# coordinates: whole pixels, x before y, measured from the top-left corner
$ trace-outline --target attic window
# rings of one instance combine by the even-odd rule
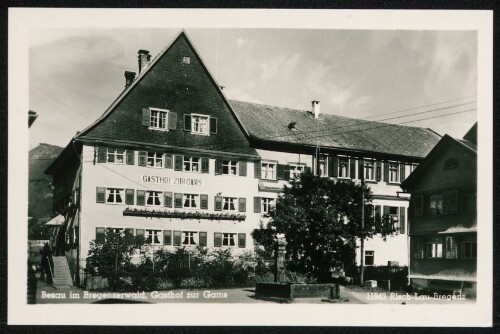
[[[185,64],[190,64],[190,57],[188,56],[183,56],[182,59],[182,63]]]
[[[446,160],[444,164],[444,170],[455,169],[459,168],[459,166],[458,162],[455,158],[451,158],[447,160]]]
[[[288,128],[290,130],[295,131],[297,130],[296,128],[296,124],[298,123],[294,122],[290,122],[292,123],[289,123]]]

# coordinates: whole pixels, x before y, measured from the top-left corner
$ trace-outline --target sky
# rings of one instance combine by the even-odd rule
[[[439,133],[461,138],[477,120],[476,100],[477,88],[477,33],[472,31],[288,29],[185,29],[186,33],[209,69],[230,99],[301,109],[310,111],[312,99],[321,101],[321,112],[351,117],[429,128]],[[180,32],[182,28],[174,29],[130,28],[126,29],[96,28],[78,29],[44,28],[31,31],[29,45],[29,108],[40,115],[30,129],[30,150],[42,142],[65,147],[74,135],[96,120],[123,90],[125,82],[124,71],[129,70],[137,72],[137,50],[142,49],[149,50],[153,57],[162,51]]]

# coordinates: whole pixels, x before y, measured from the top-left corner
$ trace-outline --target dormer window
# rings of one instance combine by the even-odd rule
[[[190,64],[190,57],[188,56],[183,56],[182,59],[182,63],[185,64]]]
[[[446,160],[444,164],[444,170],[455,169],[459,168],[459,166],[458,162],[455,158],[451,158],[447,160]]]

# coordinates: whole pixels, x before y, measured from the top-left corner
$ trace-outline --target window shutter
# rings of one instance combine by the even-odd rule
[[[277,164],[277,175],[276,175],[278,180],[282,180],[285,179],[285,171],[286,165],[281,164]]]
[[[182,198],[182,193],[175,193],[174,196],[175,200],[174,201],[174,207],[177,208],[181,208],[183,207]]]
[[[241,248],[245,248],[246,246],[246,234],[244,233],[238,233],[238,247]]]
[[[173,245],[176,246],[180,246],[181,244],[182,235],[181,231],[173,231]]]
[[[203,158],[202,156],[201,161],[201,172],[204,173],[209,173],[209,158]]]
[[[214,247],[221,247],[222,245],[222,233],[218,232],[214,232]]]
[[[383,181],[385,182],[388,182],[389,180],[389,163],[387,162],[383,162],[383,169],[384,177]]]
[[[356,177],[356,159],[352,158],[349,159],[350,171],[350,177],[351,179],[355,179]]]
[[[184,130],[187,131],[191,131],[191,114],[185,114],[184,117]]]
[[[125,234],[127,234],[133,236],[134,236],[134,229],[132,228],[125,228]]]
[[[245,161],[239,161],[239,176],[247,176],[247,162]]]
[[[401,234],[405,234],[405,207],[400,207],[400,232]]]
[[[143,229],[136,229],[136,238],[141,237],[139,238],[144,238],[145,236],[145,230]]]
[[[167,207],[172,208],[172,192],[164,192],[164,206]]]
[[[138,156],[138,165],[141,166],[147,166],[147,152],[145,151],[139,151]]]
[[[403,163],[401,163],[400,166],[400,182],[403,182],[404,181],[406,177],[406,173],[404,172],[406,172],[405,168],[406,170],[406,165]]]
[[[246,212],[246,198],[239,198],[239,212]]]
[[[381,210],[381,206],[379,205],[375,205],[375,217],[381,218],[382,217]]]
[[[338,158],[337,156],[333,156],[333,177],[337,177],[338,175]]]
[[[150,109],[148,108],[142,108],[142,125],[145,126],[149,127],[150,125]]]
[[[204,210],[208,209],[208,195],[204,194],[200,195],[200,209],[206,209]]]
[[[101,227],[96,227],[96,237],[95,239],[96,243],[104,243],[105,241],[105,228]]]
[[[107,148],[105,147],[99,146],[97,149],[97,162],[100,163],[105,163],[107,160]]]
[[[217,134],[217,118],[213,117],[210,117],[210,133],[213,134]]]
[[[358,162],[358,178],[359,180],[363,180],[364,178],[364,161],[363,159],[359,159]]]
[[[126,189],[125,192],[125,204],[130,205],[134,205],[134,197],[135,193],[134,189]]]
[[[179,155],[175,155],[174,158],[174,170],[177,171],[182,171],[183,163],[183,156]]]
[[[173,112],[168,112],[168,129],[171,130],[176,130],[177,126],[177,113]]]
[[[283,178],[284,180],[288,180],[292,179],[290,177],[290,167],[287,163],[287,165],[284,165],[284,172],[283,170],[284,174]]]
[[[254,213],[261,213],[261,197],[254,197]]]
[[[381,162],[379,161],[375,161],[376,171],[376,181],[379,182],[381,181],[382,175],[381,166]]]
[[[163,233],[163,244],[166,245],[171,245],[172,243],[172,231],[170,230],[164,230]]]
[[[133,150],[127,150],[126,153],[126,164],[130,165],[134,165],[135,163],[135,151]]]
[[[137,190],[137,199],[136,204],[139,205],[144,206],[145,204],[145,191],[143,190]]]
[[[199,232],[199,245],[205,247],[207,246],[207,232]]]
[[[96,202],[99,203],[104,203],[105,201],[105,194],[106,188],[102,187],[97,187],[96,190]]]
[[[334,175],[334,169],[333,156],[328,156],[327,159],[327,164],[328,170],[327,174],[329,177],[333,177]]]
[[[221,175],[223,172],[223,163],[221,159],[216,159],[216,162],[215,175]]]
[[[215,200],[214,209],[216,211],[221,211],[222,209],[222,197],[220,196],[215,196]]]
[[[254,177],[258,179],[262,178],[261,177],[261,162],[259,161],[255,161],[254,164]]]
[[[170,169],[174,168],[173,167],[173,155],[171,154],[166,153],[165,156],[165,168]]]
[[[385,215],[383,216],[388,215],[389,211],[389,206],[383,206],[383,215]]]

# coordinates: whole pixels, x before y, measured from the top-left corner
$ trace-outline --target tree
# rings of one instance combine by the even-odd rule
[[[357,238],[370,238],[377,234],[385,236],[394,232],[389,217],[375,217],[371,203],[372,194],[369,188],[357,184],[349,180],[334,180],[314,175],[307,171],[291,181],[289,186],[285,186],[282,194],[278,197],[275,209],[270,212],[271,218],[267,227],[256,231],[253,236],[268,250],[274,247],[274,237],[278,234],[285,234],[287,246],[288,269],[308,275],[321,282],[325,282],[331,280],[331,270],[338,268],[346,257],[355,250]],[[361,206],[363,191],[365,203],[365,227],[361,227]]]

